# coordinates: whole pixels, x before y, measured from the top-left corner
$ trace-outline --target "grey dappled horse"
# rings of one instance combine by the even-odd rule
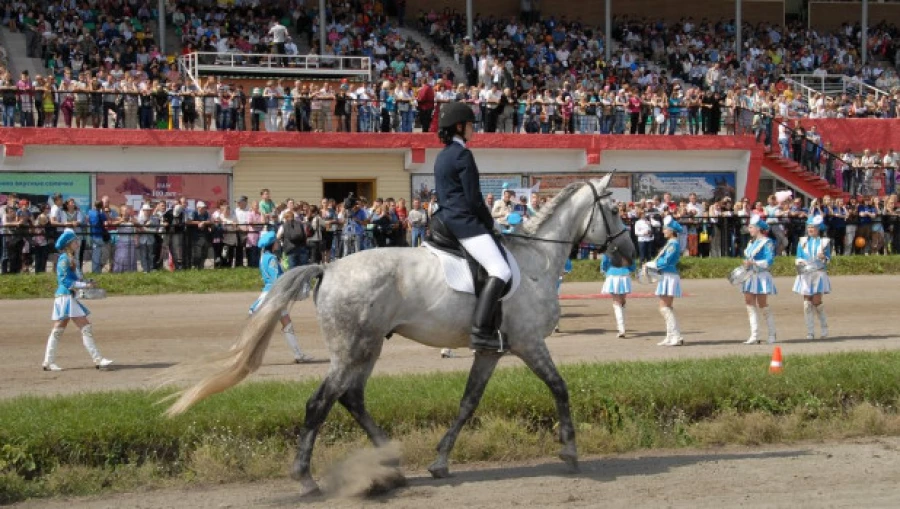
[[[388,437],[365,409],[364,390],[387,336],[397,334],[436,348],[467,348],[476,296],[455,291],[446,284],[440,260],[419,248],[383,248],[360,252],[325,266],[303,266],[289,271],[281,277],[269,293],[263,306],[250,320],[220,370],[182,393],[167,413],[176,416],[208,396],[235,385],[260,366],[270,338],[283,310],[293,302],[310,296],[313,278],[319,280],[314,299],[321,329],[332,363],[322,384],[309,399],[291,475],[301,482],[304,495],[319,490],[310,473],[310,462],[317,433],[336,401],[344,405],[378,448],[388,443]],[[558,276],[574,244],[586,241],[608,249],[615,265],[629,264],[636,256],[634,244],[607,197],[611,174],[601,180],[570,185],[524,227],[522,235],[504,239],[521,268],[521,283],[515,293],[503,303],[502,330],[512,354],[518,356],[547,385],[554,396],[559,416],[559,438],[563,445],[560,456],[572,469],[578,469],[577,452],[566,384],[559,374],[544,342],[557,324],[560,312],[556,288]],[[449,476],[448,459],[461,428],[475,410],[501,355],[480,353],[475,355],[457,419],[437,446],[438,458],[428,469],[435,478]]]

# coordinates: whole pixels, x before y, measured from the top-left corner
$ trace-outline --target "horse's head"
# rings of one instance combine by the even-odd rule
[[[611,198],[611,193],[607,189],[614,173],[614,171],[601,179],[589,181],[583,192],[591,193],[592,204],[590,213],[586,219],[589,223],[586,227],[582,240],[598,246],[600,250],[610,256],[612,265],[619,267],[631,265],[632,261],[637,258],[637,250],[631,237],[629,228],[623,223]]]

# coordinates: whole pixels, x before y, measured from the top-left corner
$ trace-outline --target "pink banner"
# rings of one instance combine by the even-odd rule
[[[201,200],[207,202],[211,208],[221,199],[228,199],[228,175],[219,174],[97,174],[96,178],[95,195],[96,199],[108,195],[112,204],[139,206],[148,195],[154,202],[164,200],[170,204],[182,196],[186,197],[192,207],[195,202]]]

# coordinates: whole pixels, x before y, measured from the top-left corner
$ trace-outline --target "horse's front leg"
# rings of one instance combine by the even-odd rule
[[[485,390],[487,384],[492,375],[501,355],[488,353],[486,354],[476,353],[469,375],[464,394],[461,400],[458,417],[437,446],[438,457],[428,469],[434,478],[444,478],[449,476],[449,455],[462,428],[477,408]]]
[[[571,415],[568,390],[565,382],[560,375],[543,340],[539,340],[522,350],[515,352],[526,364],[549,388],[555,399],[559,420],[559,440],[564,445],[558,456],[574,471],[578,471],[578,460],[574,426]]]

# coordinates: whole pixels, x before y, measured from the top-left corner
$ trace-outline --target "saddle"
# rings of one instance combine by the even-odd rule
[[[480,296],[483,287],[489,276],[487,272],[463,247],[457,238],[449,229],[439,216],[435,215],[431,219],[429,226],[429,230],[425,240],[433,247],[457,257],[466,260],[472,275],[474,286],[476,296]],[[507,284],[504,292],[504,296],[508,293],[511,287],[511,280]],[[496,242],[500,245],[500,238],[498,234],[493,234]],[[506,257],[504,250],[500,249],[502,255]]]

